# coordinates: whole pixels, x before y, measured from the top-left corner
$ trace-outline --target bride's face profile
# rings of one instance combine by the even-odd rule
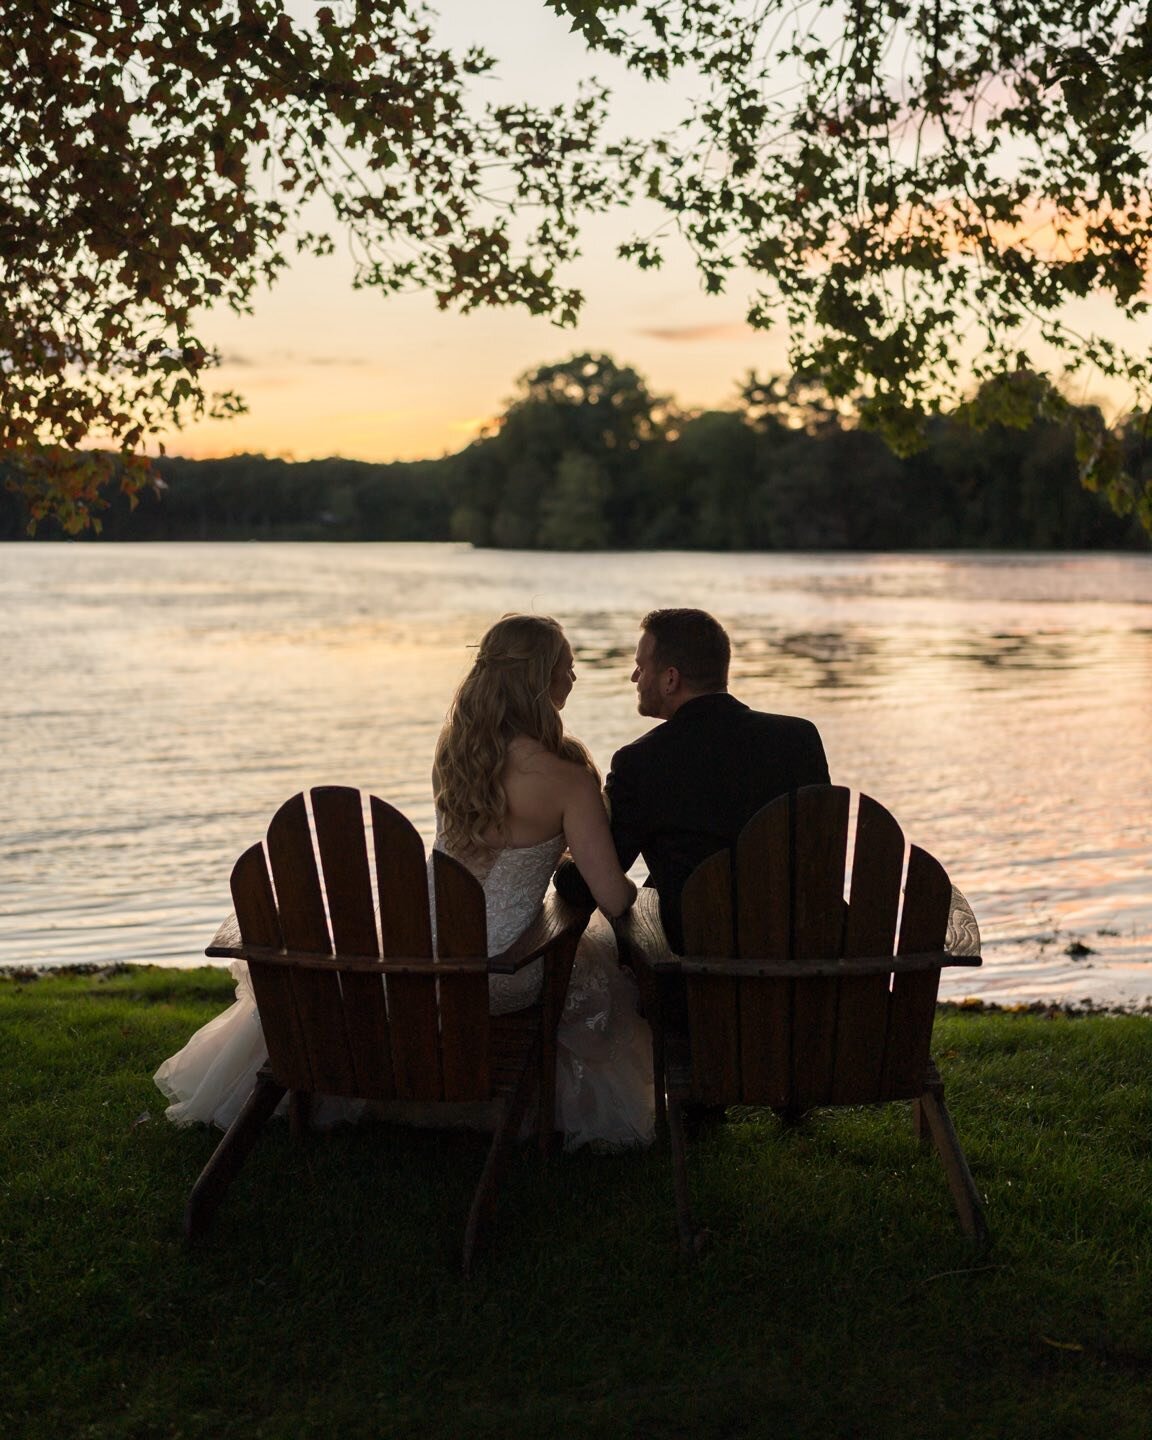
[[[574,656],[570,645],[565,639],[562,650],[552,674],[549,690],[550,697],[557,710],[562,710],[566,701],[572,690],[575,683]]]

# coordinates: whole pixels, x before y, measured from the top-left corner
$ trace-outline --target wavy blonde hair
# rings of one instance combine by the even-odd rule
[[[557,757],[582,765],[600,779],[586,747],[564,733],[561,717],[549,691],[564,653],[565,635],[559,623],[547,616],[507,614],[484,634],[472,667],[455,694],[436,748],[434,781],[443,837],[450,851],[461,853],[494,850],[487,836],[506,833],[507,802],[502,783],[510,741],[519,736],[532,738]]]

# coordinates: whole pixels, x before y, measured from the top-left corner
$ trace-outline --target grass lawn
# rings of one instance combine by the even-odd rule
[[[232,995],[226,971],[137,970],[0,982],[3,1327],[0,1333],[0,1434],[13,1437],[560,1437],[733,1440],[749,1437],[1141,1437],[1152,1435],[1152,1017],[940,1013],[934,1045],[956,1125],[987,1206],[994,1246],[978,1256],[959,1233],[939,1161],[914,1145],[906,1107],[821,1113],[789,1132],[769,1112],[739,1111],[689,1151],[695,1207],[713,1242],[694,1269],[678,1262],[667,1154],[516,1156],[504,1185],[495,1239],[467,1283],[456,1269],[463,1221],[485,1148],[481,1138],[370,1126],[292,1146],[284,1125],[273,1124],[226,1199],[207,1245],[189,1253],[178,1232],[184,1199],[217,1136],[169,1126],[150,1073]]]

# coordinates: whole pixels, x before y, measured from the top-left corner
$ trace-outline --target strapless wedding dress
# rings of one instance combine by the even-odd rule
[[[595,912],[578,946],[557,1036],[556,1125],[569,1151],[588,1144],[604,1149],[650,1144],[653,1136],[654,1106],[649,1025],[637,1014],[635,981],[619,966],[612,928],[599,912]],[[507,948],[535,919],[566,842],[562,834],[533,846],[503,848],[487,866],[467,859],[463,861],[483,886],[486,900],[488,954],[497,954]],[[541,962],[534,963],[515,975],[489,977],[490,1013],[503,1014],[534,1004],[542,989]],[[438,836],[435,847],[445,849]]]
[[[631,976],[619,968],[611,926],[596,912],[580,942],[557,1036],[556,1123],[569,1150],[586,1145],[612,1149],[651,1143],[654,1112],[649,1029],[636,1012],[636,990]],[[230,968],[236,983],[236,1002],[194,1034],[185,1046],[158,1069],[154,1080],[171,1102],[166,1113],[175,1124],[210,1123],[227,1129],[249,1095],[266,1052],[247,964],[234,960]],[[562,835],[534,846],[504,848],[485,866],[465,862],[483,886],[487,905],[487,942],[490,955],[506,949],[536,917],[565,841]],[[540,961],[514,975],[489,977],[490,1012],[503,1015],[537,1001],[543,984]],[[364,1102],[318,1096],[312,1107],[312,1122],[320,1127],[356,1120]],[[443,1106],[396,1106],[394,1118],[429,1125],[450,1118]],[[462,1107],[456,1123],[469,1123],[468,1107]]]

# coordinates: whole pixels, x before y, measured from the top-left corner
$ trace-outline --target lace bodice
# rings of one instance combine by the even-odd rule
[[[564,836],[560,834],[533,846],[503,848],[489,864],[481,865],[470,859],[461,860],[483,886],[487,910],[487,947],[489,955],[498,954],[509,946],[527,927],[536,916],[565,844]],[[447,850],[438,836],[435,848]]]
[[[535,845],[503,848],[488,863],[479,863],[473,858],[457,857],[482,884],[486,900],[487,950],[489,955],[498,954],[509,946],[536,917],[565,844],[563,833]],[[493,1014],[505,1013],[533,1004],[539,995],[542,981],[541,962],[535,962],[514,976],[489,976],[490,1009]],[[450,854],[438,833],[434,846]]]

